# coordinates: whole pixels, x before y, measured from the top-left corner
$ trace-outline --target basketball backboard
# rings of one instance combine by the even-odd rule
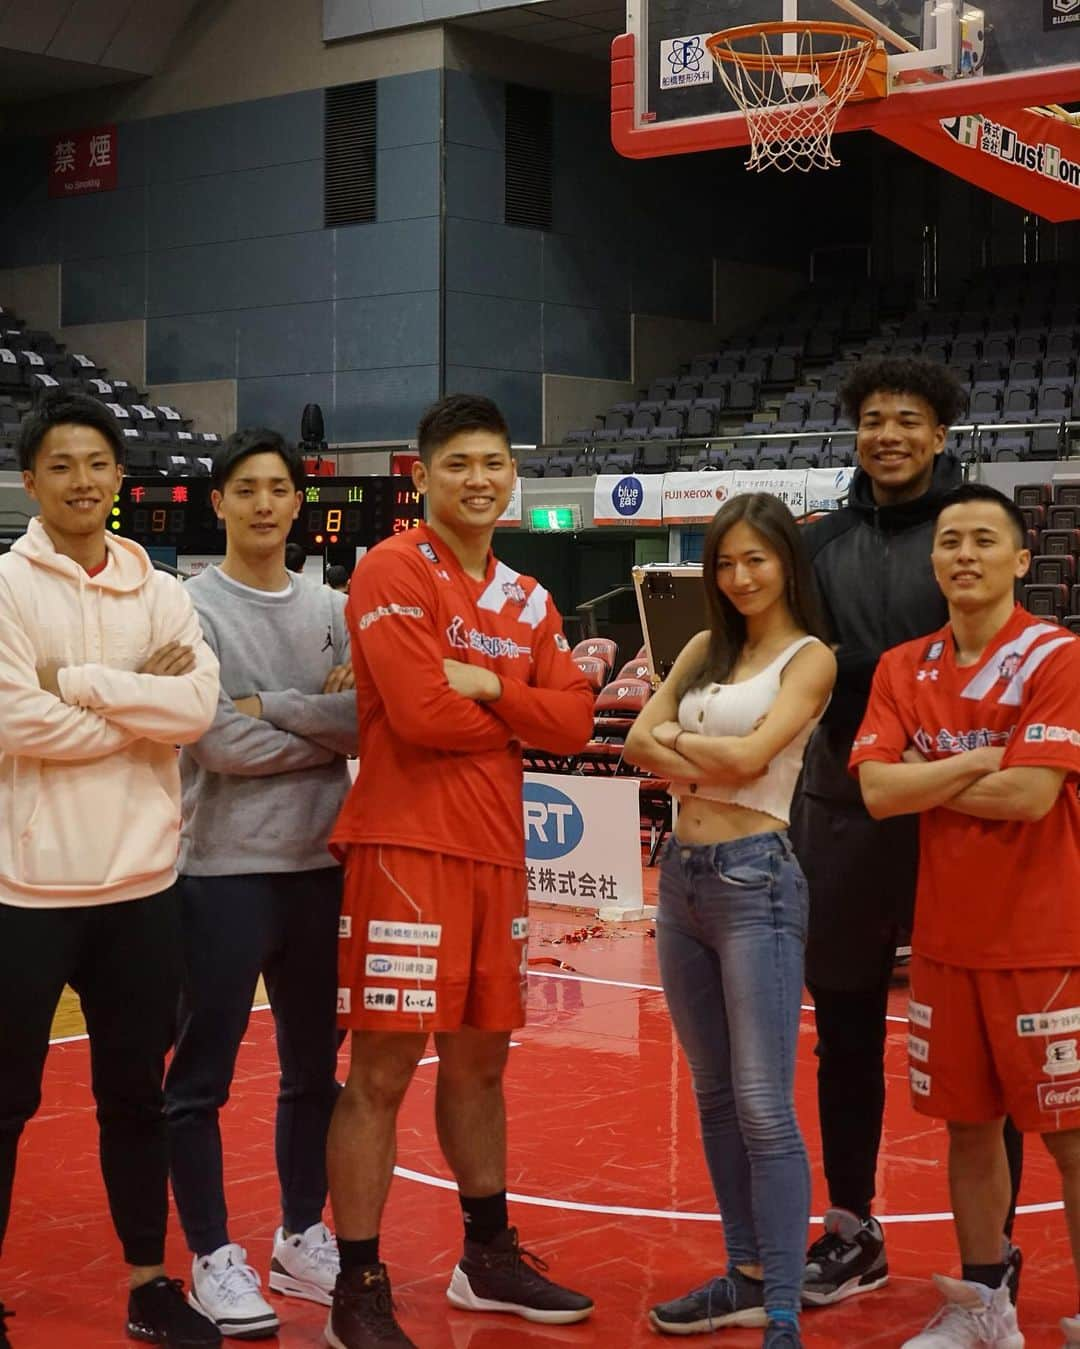
[[[617,39],[613,47],[613,138],[620,151],[634,158],[742,144],[747,140],[745,124],[729,98],[704,45],[706,36],[736,25],[774,21],[844,22],[872,28],[884,40],[889,66],[890,97],[849,105],[841,114],[837,131],[876,127],[890,120],[952,116],[1039,104],[1063,103],[1080,96],[1080,0],[979,0],[982,10],[964,0],[723,0],[627,0],[627,32],[633,40]]]

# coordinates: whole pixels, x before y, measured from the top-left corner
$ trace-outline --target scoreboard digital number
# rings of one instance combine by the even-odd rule
[[[325,478],[309,481],[304,490],[300,513],[289,535],[310,553],[322,552],[329,547],[371,547],[382,539],[418,526],[424,520],[423,500],[408,477],[374,476]],[[225,528],[213,509],[209,479],[163,480],[134,478],[124,480],[114,502],[110,523],[112,530],[148,547],[175,548],[178,554],[225,555]]]

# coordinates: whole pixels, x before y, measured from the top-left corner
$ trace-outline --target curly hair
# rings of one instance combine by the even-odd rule
[[[863,402],[872,394],[884,391],[917,395],[931,405],[939,424],[949,427],[957,421],[966,404],[964,391],[955,373],[950,368],[934,362],[911,357],[884,357],[879,359],[862,361],[855,368],[840,389],[840,396],[845,414],[857,427]]]

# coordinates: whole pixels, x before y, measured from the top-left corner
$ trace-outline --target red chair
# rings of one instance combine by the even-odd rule
[[[638,714],[651,696],[651,686],[643,680],[621,678],[605,685],[598,695],[595,704],[593,737],[578,757],[575,772],[617,775],[622,765],[625,739]]]
[[[617,658],[617,645],[612,639],[593,637],[579,642],[573,649],[571,654],[573,658],[584,657],[600,659],[605,662],[608,674],[614,669]]]
[[[649,664],[644,657],[640,657],[626,663],[618,673],[617,680],[633,679],[650,682],[651,676]]]
[[[604,661],[596,657],[580,656],[574,656],[573,660],[589,682],[594,694],[598,694],[604,686],[608,676],[608,667]]]

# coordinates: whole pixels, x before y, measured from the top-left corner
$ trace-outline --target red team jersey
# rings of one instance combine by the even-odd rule
[[[580,750],[592,731],[593,700],[590,688],[570,656],[559,615],[547,591],[533,578],[520,575],[490,555],[483,581],[466,575],[450,548],[426,525],[381,543],[360,561],[351,583],[347,611],[358,699],[360,758],[358,774],[330,840],[340,856],[353,843],[385,843],[524,869],[521,744],[571,754]],[[442,662],[447,658],[488,668],[501,677],[502,695],[496,702],[480,704],[449,688]]]
[[[913,950],[930,960],[974,970],[1080,966],[1080,802],[1076,793],[1080,771],[1080,640],[1056,624],[1031,616],[1018,606],[976,665],[957,667],[951,627],[886,651],[877,668],[867,711],[850,756],[851,769],[865,762],[897,763],[910,745],[931,762],[985,745],[1006,747],[1002,768],[1043,767],[1064,770],[1068,776],[1052,809],[1038,822],[982,820],[941,806],[920,814],[920,859]]]

